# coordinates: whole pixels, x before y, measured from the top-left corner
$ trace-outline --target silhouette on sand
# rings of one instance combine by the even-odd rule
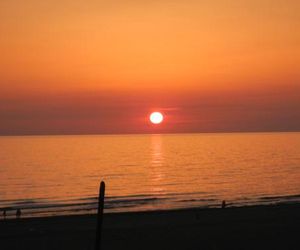
[[[222,209],[225,209],[226,207],[226,201],[224,199],[222,202],[221,208],[222,206]]]
[[[19,207],[16,212],[16,218],[19,219],[21,218],[21,210]]]

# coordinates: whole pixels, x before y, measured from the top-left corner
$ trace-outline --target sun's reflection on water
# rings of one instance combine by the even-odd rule
[[[151,136],[151,164],[150,173],[152,188],[151,186],[151,191],[154,193],[162,193],[164,190],[162,183],[163,180],[165,175],[163,169],[164,162],[163,147],[163,140],[162,135],[156,134]]]

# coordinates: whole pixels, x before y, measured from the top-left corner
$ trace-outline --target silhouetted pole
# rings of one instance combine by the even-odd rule
[[[98,205],[97,222],[96,235],[95,250],[100,250],[101,248],[101,234],[102,230],[103,214],[104,205],[105,189],[105,183],[102,181],[101,181],[99,193]]]

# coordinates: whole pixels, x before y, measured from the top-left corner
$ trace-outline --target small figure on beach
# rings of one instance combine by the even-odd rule
[[[222,207],[221,205],[222,209],[224,209],[226,208],[226,201],[224,199],[222,202]]]
[[[4,209],[3,212],[3,218],[6,219],[6,209]]]
[[[18,220],[21,216],[21,210],[19,207],[16,212],[16,217]]]

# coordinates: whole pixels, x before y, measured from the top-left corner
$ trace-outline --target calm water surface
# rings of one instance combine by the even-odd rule
[[[223,199],[235,206],[254,204],[263,204],[300,201],[300,133],[237,133],[235,134],[185,134],[163,135],[69,136],[0,137],[0,208],[7,208],[9,216],[14,214],[16,208],[21,207],[24,216],[43,216],[56,214],[95,213],[96,199],[100,180],[105,180],[107,187],[106,211],[116,212],[121,211],[153,210],[192,207],[218,207]]]

